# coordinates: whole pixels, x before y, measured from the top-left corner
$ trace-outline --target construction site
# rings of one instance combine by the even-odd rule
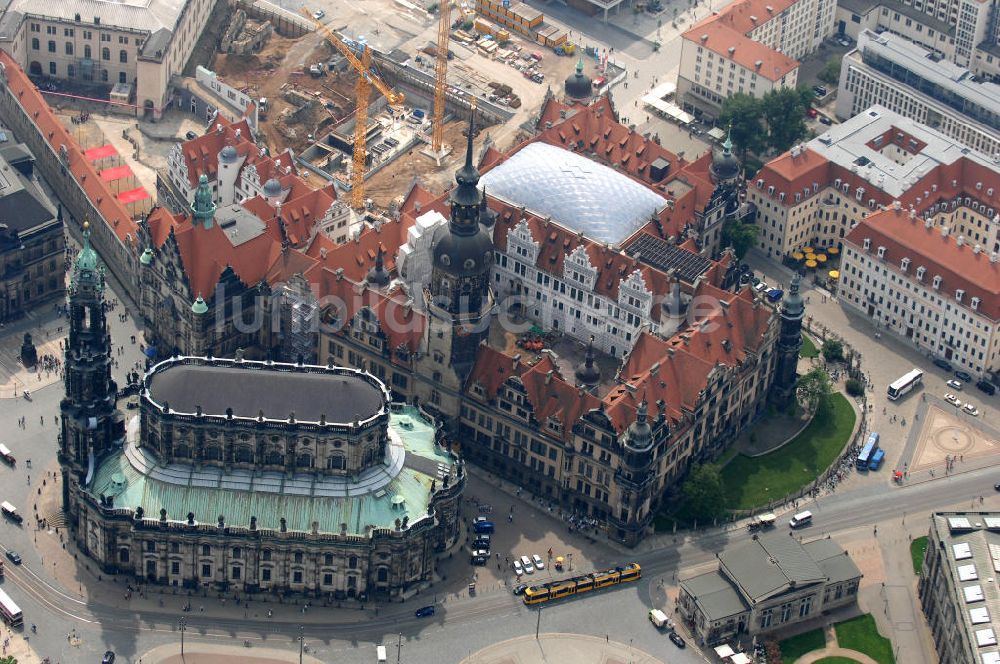
[[[386,208],[403,195],[409,181],[417,177],[434,189],[448,187],[463,150],[452,147],[464,145],[471,105],[477,106],[477,139],[480,145],[487,135],[495,144],[506,148],[524,134],[523,126],[541,105],[548,87],[558,94],[578,61],[563,31],[558,45],[547,47],[531,40],[532,32],[511,31],[474,13],[468,4],[430,7],[435,11],[401,0],[372,0],[360,8],[354,3],[327,0],[325,8],[310,7],[302,16],[316,29],[294,37],[273,33],[255,42],[252,52],[216,53],[207,66],[223,81],[261,103],[258,133],[273,152],[292,147],[301,162],[303,175],[318,187],[332,180],[354,194],[360,180],[354,177],[354,164],[364,164],[363,197],[352,202]],[[360,88],[358,71],[366,71],[364,87],[371,92],[361,139],[356,124]],[[447,47],[447,57],[436,58],[441,43]],[[533,18],[548,36],[554,30]],[[262,34],[255,24],[253,37]]]

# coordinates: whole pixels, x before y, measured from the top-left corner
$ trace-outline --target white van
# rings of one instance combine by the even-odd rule
[[[385,645],[379,645],[376,647],[377,655],[377,663],[383,663],[387,662],[387,651]]]
[[[798,528],[811,523],[813,515],[810,511],[804,511],[794,515],[789,522],[790,528]]]
[[[668,617],[663,611],[653,608],[648,613],[648,618],[652,624],[658,628],[662,628],[666,626],[668,622]]]

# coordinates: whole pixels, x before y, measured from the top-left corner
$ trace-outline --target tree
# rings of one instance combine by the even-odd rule
[[[764,140],[766,136],[763,124],[762,106],[759,100],[749,95],[740,93],[729,97],[723,103],[722,110],[719,118],[720,126],[729,128],[729,134],[739,153],[742,162],[746,161],[747,152],[759,152],[766,147]]]
[[[799,403],[809,411],[814,413],[820,404],[832,391],[832,386],[830,378],[826,371],[821,367],[815,367],[799,378],[796,387],[796,393]]]
[[[864,387],[860,381],[850,377],[845,384],[846,390],[848,395],[854,397],[861,397],[864,393]]]
[[[687,512],[691,517],[700,521],[710,520],[722,514],[725,508],[725,498],[719,465],[713,464],[700,464],[693,467],[682,487]]]
[[[744,223],[738,220],[729,220],[724,226],[722,232],[722,245],[726,247],[732,246],[738,259],[742,259],[754,244],[760,229],[756,225],[748,223]]]
[[[780,153],[785,152],[801,138],[806,135],[805,115],[814,97],[813,91],[807,88],[792,89],[784,88],[769,92],[761,100],[762,115],[768,129],[767,140],[768,145]]]
[[[840,56],[835,56],[828,61],[822,70],[818,73],[817,77],[819,80],[831,85],[837,85],[839,81],[842,59]]]
[[[830,338],[825,341],[822,346],[822,351],[824,358],[827,362],[842,361],[844,357],[843,350],[843,343],[841,340],[834,338]]]

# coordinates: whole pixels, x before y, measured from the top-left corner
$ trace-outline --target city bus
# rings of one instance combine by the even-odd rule
[[[607,570],[551,582],[525,589],[523,596],[523,600],[526,605],[533,605],[558,599],[636,580],[641,577],[641,566],[637,563],[631,563],[626,565]]]
[[[887,391],[889,400],[897,400],[922,383],[923,371],[915,368],[888,386]]]
[[[858,470],[867,470],[870,462],[873,456],[878,449],[879,435],[876,431],[869,434],[866,442],[858,456],[856,466]]]
[[[23,615],[21,610],[15,602],[0,588],[0,613],[7,624],[11,627],[19,626],[23,624]]]
[[[884,461],[885,454],[883,449],[880,448],[875,451],[870,460],[868,464],[869,470],[876,471],[879,469]]]

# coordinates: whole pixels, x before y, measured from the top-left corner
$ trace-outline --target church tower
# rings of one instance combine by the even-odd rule
[[[448,327],[447,334],[438,338],[446,339],[447,349],[440,348],[448,357],[448,363],[460,383],[464,382],[474,363],[478,346],[488,333],[489,316],[493,306],[489,282],[494,254],[492,235],[495,213],[488,209],[485,195],[478,187],[480,175],[473,163],[473,139],[475,132],[475,108],[470,123],[465,163],[456,173],[457,185],[449,195],[450,223],[437,228],[432,239],[432,268],[429,289],[428,310],[432,317],[431,326],[438,328]]]
[[[795,275],[791,282],[788,296],[784,298],[780,313],[781,325],[777,349],[777,362],[771,393],[772,400],[780,407],[788,406],[795,397],[795,392],[797,377],[797,367],[802,340],[801,338],[802,322],[804,315],[804,301],[800,294],[800,275]]]
[[[85,222],[83,228],[83,245],[75,261],[69,291],[69,335],[65,343],[64,362],[64,379],[65,395],[60,405],[61,429],[58,454],[63,476],[63,506],[71,525],[76,520],[74,495],[88,482],[98,460],[124,437],[124,418],[116,406],[116,387],[111,374],[113,350],[105,316],[103,294],[105,286],[104,272],[90,243],[89,223]]]

